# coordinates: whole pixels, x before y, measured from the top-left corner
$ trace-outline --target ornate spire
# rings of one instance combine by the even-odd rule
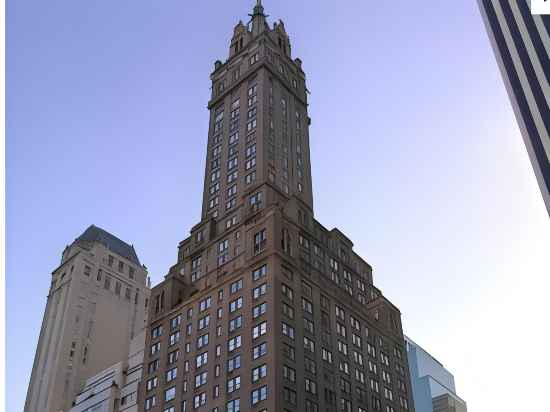
[[[264,14],[264,9],[261,0],[257,0],[257,2],[253,9],[253,13],[249,15],[252,21],[252,33],[255,35],[259,34],[265,30],[266,23],[266,19],[268,16]]]

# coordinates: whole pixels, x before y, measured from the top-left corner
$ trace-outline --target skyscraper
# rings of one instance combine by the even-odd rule
[[[409,338],[405,336],[407,354],[411,378],[412,390],[415,403],[416,412],[467,412],[467,407],[465,402],[456,393],[454,377],[440,362]]]
[[[262,4],[258,0],[247,26],[240,21],[234,28],[226,62],[216,61],[211,76],[213,94],[209,103],[210,119],[201,221],[191,229],[190,236],[179,243],[177,261],[161,283],[152,289],[142,388],[143,410],[156,412],[217,411],[397,412],[414,410],[400,312],[372,283],[372,267],[353,251],[353,242],[337,229],[328,230],[314,218],[309,143],[306,78],[300,59],[292,57],[291,43],[282,20],[268,26]]]
[[[92,225],[68,247],[63,251],[60,265],[52,273],[52,278],[28,391],[24,412],[68,412],[75,397],[82,389],[86,380],[116,363],[127,359],[131,340],[144,330],[149,292],[146,282],[147,272],[140,263],[133,247],[100,228]]]
[[[500,69],[537,179],[549,214],[550,215],[550,73],[550,15],[531,15],[529,0],[479,0],[479,4]]]

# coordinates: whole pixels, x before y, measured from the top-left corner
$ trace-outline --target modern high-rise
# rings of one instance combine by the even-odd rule
[[[147,309],[149,293],[146,270],[140,263],[133,247],[107,232],[93,225],[62,252],[61,263],[53,272],[27,396],[24,412],[69,412],[76,395],[84,388],[86,380],[118,362],[127,360],[131,340],[143,331],[147,317]]]
[[[215,411],[306,412],[397,412],[414,410],[400,311],[373,284],[372,267],[353,251],[353,242],[338,229],[328,230],[314,218],[309,140],[308,93],[301,60],[292,56],[290,40],[282,21],[268,26],[262,4],[258,0],[247,26],[240,21],[234,28],[226,62],[216,61],[211,75],[212,95],[209,103],[210,119],[201,221],[192,228],[189,237],[179,243],[177,261],[161,283],[152,288],[142,387],[140,394],[141,411],[158,412]]]
[[[550,15],[532,15],[530,8],[530,0],[478,0],[487,29],[525,144],[549,214],[550,216]]]
[[[460,398],[456,393],[454,377],[440,362],[409,338],[405,337],[411,380],[412,389],[416,412],[467,412],[467,407],[465,401]]]

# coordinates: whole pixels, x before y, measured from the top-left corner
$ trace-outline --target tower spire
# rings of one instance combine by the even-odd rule
[[[253,35],[257,35],[261,33],[265,30],[266,23],[266,19],[268,16],[264,14],[264,8],[262,4],[261,0],[257,0],[256,5],[254,6],[252,14],[248,14],[251,18],[252,22],[252,31]]]

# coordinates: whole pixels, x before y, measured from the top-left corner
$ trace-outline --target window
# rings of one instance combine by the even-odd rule
[[[241,336],[239,335],[233,338],[228,341],[228,351],[231,352],[241,347]]]
[[[264,229],[259,232],[257,232],[254,236],[254,253],[256,254],[260,253],[265,249],[266,245],[266,230]]]
[[[240,412],[240,399],[235,399],[228,402],[227,403],[227,412]]]
[[[148,370],[149,374],[154,373],[154,371],[156,371],[160,365],[160,363],[159,359],[157,359],[149,363],[148,368]]]
[[[332,363],[333,361],[332,352],[324,348],[322,348],[322,359],[328,363]]]
[[[175,344],[179,341],[180,337],[180,332],[178,331],[169,336],[169,346],[171,346]]]
[[[255,339],[263,335],[267,332],[267,322],[265,321],[253,327],[252,334],[252,338]]]
[[[319,412],[319,409],[317,404],[307,399],[306,398],[306,403],[305,412]],[[362,411],[364,412],[366,412],[367,411]],[[360,412],[362,412],[361,411],[357,411]]]
[[[114,257],[111,255],[109,255],[108,258],[108,264],[111,268],[113,266],[114,262]]]
[[[228,239],[221,241],[218,245],[218,266],[225,264],[228,259],[229,241]]]
[[[233,294],[242,289],[243,287],[243,280],[242,278],[238,280],[230,284],[230,293]]]
[[[263,277],[265,277],[267,273],[267,265],[264,265],[259,268],[253,271],[252,273],[252,277],[253,281],[256,281]]]
[[[304,345],[304,349],[313,353],[315,352],[315,342],[312,340],[306,337],[304,337],[303,340]]]
[[[154,395],[150,397],[145,399],[145,410],[147,411],[151,409],[156,406],[156,395],[155,397]]]
[[[239,316],[230,320],[229,325],[229,331],[230,333],[235,331],[236,330],[241,328],[242,326],[242,315]]]
[[[249,58],[249,65],[251,66],[255,64],[259,59],[259,53],[257,52]],[[254,88],[256,87],[255,85]]]
[[[230,301],[229,308],[230,313],[234,312],[237,310],[241,309],[243,305],[243,299],[244,298],[240,297],[239,298],[231,302]]]
[[[338,348],[339,352],[343,354],[345,356],[347,356],[348,352],[348,349],[347,344],[341,341],[338,341]]]
[[[266,313],[267,308],[267,304],[265,302],[261,304],[254,307],[253,310],[253,319],[255,319],[262,315]]]
[[[256,180],[256,173],[254,170],[253,172],[246,175],[245,178],[245,182],[248,186]]]
[[[201,277],[201,257],[199,256],[194,258],[193,257],[191,264],[191,278],[192,282],[193,282],[197,280]]]
[[[293,292],[292,288],[291,288],[285,284],[282,284],[281,287],[282,294],[290,300],[292,301],[293,299]]]
[[[199,312],[202,312],[206,310],[211,307],[211,298],[210,296],[206,298],[199,302]]]
[[[194,396],[194,408],[197,409],[206,404],[206,393],[204,392]]]
[[[290,306],[283,302],[282,307],[282,313],[290,319],[294,319],[294,309]]]
[[[176,350],[168,354],[168,364],[172,364],[176,362],[178,362],[177,361],[179,357],[179,349]]]
[[[197,345],[197,349],[199,349],[209,344],[209,334],[207,333],[203,335],[198,337],[196,347]]]
[[[207,371],[200,373],[199,374],[195,376],[195,388],[197,388],[207,383]]]
[[[345,320],[345,311],[341,308],[339,306],[335,306],[335,311],[336,317],[342,320]]]
[[[156,376],[152,378],[147,380],[146,385],[146,390],[149,391],[157,387],[158,385],[158,379]]]
[[[246,160],[245,166],[245,170],[249,170],[255,167],[256,165],[256,157],[254,156]],[[248,123],[247,126],[247,130],[251,130],[256,127],[256,119],[252,120],[254,121]]]
[[[316,375],[316,362],[313,360],[306,357],[305,356],[304,361],[305,370],[313,375]]]
[[[267,285],[266,283],[263,284],[253,289],[253,298],[256,299],[257,299],[262,296],[266,293]]]
[[[303,318],[304,326],[304,330],[308,332],[313,335],[314,335],[314,322],[306,318]]]
[[[160,352],[161,344],[162,343],[158,342],[154,344],[152,344],[150,350],[150,354],[153,355],[158,354],[156,353]]]
[[[239,389],[240,389],[241,383],[240,375],[236,377],[231,379],[230,378],[227,382],[227,393],[229,394]]]
[[[249,205],[254,209],[252,210],[256,210],[260,208],[262,204],[262,200],[263,196],[262,197],[262,192],[258,192],[249,197]]]
[[[304,298],[302,298],[302,308],[304,312],[311,314],[313,314],[313,307],[312,303],[308,300]]]
[[[296,405],[297,401],[297,396],[295,391],[291,389],[285,387],[283,390],[283,397],[284,401],[292,405]]]
[[[293,327],[284,322],[282,322],[282,331],[283,335],[287,336],[292,339],[294,339],[295,332]]]
[[[284,379],[290,381],[288,382],[295,383],[296,381],[296,370],[286,365],[283,365],[283,377]]]
[[[240,368],[241,364],[241,355],[238,355],[234,357],[229,359],[228,362],[228,372],[232,372],[232,371]]]
[[[317,387],[316,382],[307,378],[305,378],[305,391],[313,395],[316,395],[317,393]]]
[[[165,379],[167,383],[173,380],[177,377],[177,368],[172,368],[166,372]]]
[[[260,402],[267,399],[267,385],[265,385],[260,388],[252,391],[251,396],[251,401],[252,405],[255,405]]]
[[[265,364],[260,366],[253,369],[252,372],[252,382],[254,383],[267,376],[267,364],[266,366]]]
[[[291,360],[295,360],[295,352],[294,347],[286,343],[283,343],[283,353],[287,358]]]
[[[204,352],[196,356],[195,360],[196,362],[196,367],[197,369],[207,364],[208,360],[208,352]]]
[[[164,393],[164,399],[166,402],[170,401],[174,399],[176,395],[176,389],[175,387],[171,387],[171,388],[166,389]]]
[[[90,276],[91,271],[91,267],[87,265],[85,265],[84,270],[84,275],[86,276]]]
[[[263,356],[267,353],[267,345],[265,342],[258,345],[253,348],[253,360],[257,359]]]
[[[161,336],[162,334],[162,325],[156,327],[151,330],[151,335],[152,339],[155,339]]]
[[[198,329],[199,331],[204,329],[208,327],[209,326],[210,316],[211,315],[207,315],[199,319],[198,324]]]

